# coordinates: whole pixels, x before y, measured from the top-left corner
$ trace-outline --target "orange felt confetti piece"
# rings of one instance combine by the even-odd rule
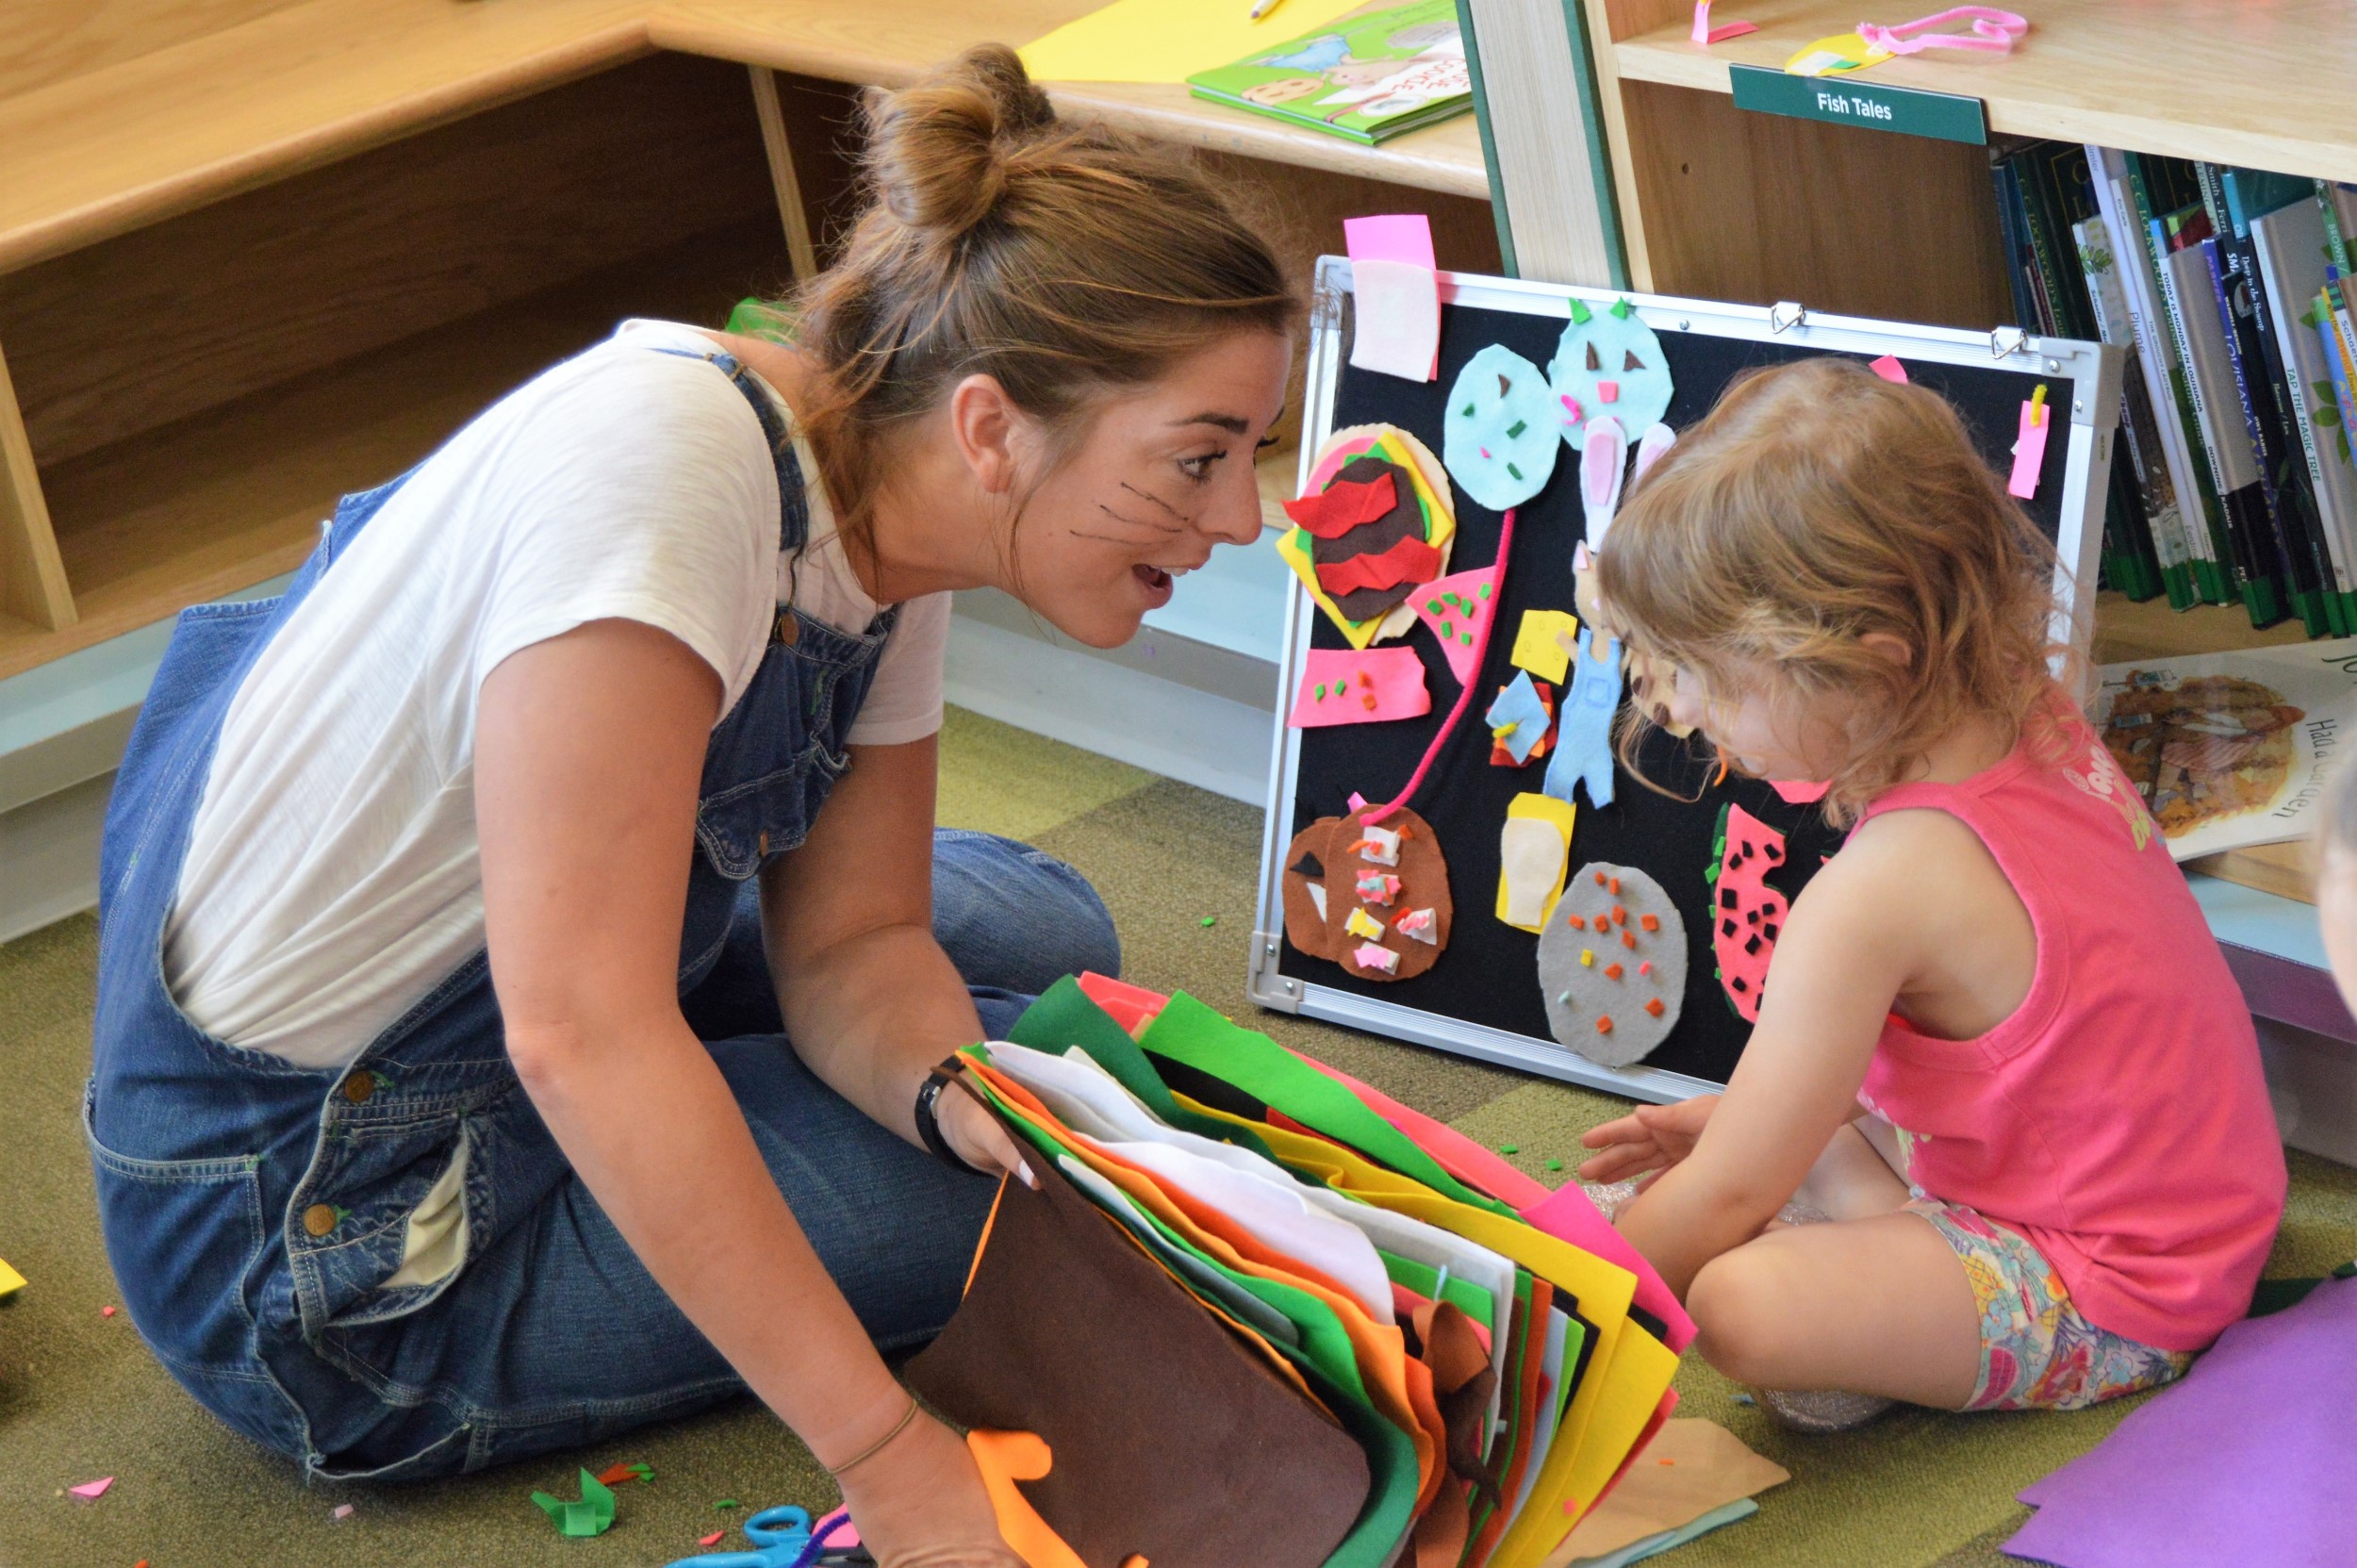
[[[1611,894],[1617,897],[1621,892],[1621,886],[1620,878],[1613,877],[1608,880],[1608,889]]]
[[[1657,1018],[1663,1015],[1665,1007],[1661,999],[1657,997],[1649,1000],[1645,1005],[1645,1011],[1651,1015]]]
[[[1624,930],[1620,934],[1623,945],[1627,949],[1634,949],[1636,945],[1635,934]]]
[[[101,1312],[102,1318],[112,1318],[117,1313],[117,1307],[110,1305],[102,1307]]]
[[[1626,913],[1624,907],[1615,904],[1611,911],[1611,918],[1615,924],[1624,926],[1626,922]]]
[[[1650,914],[1646,914],[1640,916],[1640,928],[1649,933],[1657,932],[1659,928],[1659,921],[1656,916]]]
[[[1586,929],[1587,923],[1584,917],[1577,915],[1568,915],[1567,919],[1568,925],[1574,929]]]
[[[698,1546],[709,1548],[720,1543],[724,1537],[726,1531],[715,1531],[697,1540]]]
[[[1366,693],[1360,698],[1364,708],[1370,711],[1374,710],[1377,705],[1377,699],[1371,693]]]
[[[1604,972],[1608,979],[1618,980],[1623,978],[1623,966],[1616,963],[1607,966]]]
[[[1607,878],[1606,874],[1600,871],[1594,874],[1594,881],[1597,886],[1607,885]]]
[[[1596,1024],[1596,1029],[1599,1033],[1608,1033],[1612,1032],[1613,1025],[1609,1015],[1599,1015]]]

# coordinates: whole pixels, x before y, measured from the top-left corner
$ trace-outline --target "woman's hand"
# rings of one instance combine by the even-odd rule
[[[1014,1142],[1002,1125],[970,1093],[955,1085],[946,1087],[935,1101],[936,1123],[952,1150],[969,1164],[984,1172],[1012,1174],[1028,1186],[1037,1186]]]
[[[881,1568],[1024,1568],[1023,1560],[1006,1545],[998,1531],[995,1512],[978,1469],[964,1440],[922,1411],[905,1431],[840,1478],[845,1502],[867,1549]]]
[[[1581,1180],[1601,1183],[1618,1180],[1630,1175],[1660,1171],[1685,1159],[1693,1149],[1719,1101],[1719,1095],[1704,1095],[1668,1105],[1640,1105],[1628,1115],[1591,1130],[1582,1136],[1582,1145],[1602,1151],[1582,1163],[1576,1171]]]

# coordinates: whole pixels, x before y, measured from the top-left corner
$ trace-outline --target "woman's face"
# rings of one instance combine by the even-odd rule
[[[1177,577],[1204,564],[1217,543],[1254,543],[1262,526],[1253,459],[1281,414],[1292,345],[1278,334],[1238,333],[1193,355],[1156,383],[1121,391],[1100,405],[1079,445],[1027,497],[1014,530],[1007,580],[1000,584],[1059,630],[1092,647],[1115,647],[1134,635],[1145,614],[1168,602]]]

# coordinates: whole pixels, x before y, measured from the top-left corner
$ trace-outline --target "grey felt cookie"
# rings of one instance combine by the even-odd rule
[[[1682,918],[1662,885],[1642,870],[1593,862],[1574,873],[1547,920],[1537,948],[1537,966],[1551,1032],[1559,1042],[1601,1066],[1621,1067],[1641,1062],[1662,1043],[1677,1023],[1687,977],[1687,937]]]

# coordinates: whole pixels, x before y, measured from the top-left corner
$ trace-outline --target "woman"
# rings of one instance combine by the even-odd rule
[[[1298,305],[1269,252],[1196,177],[1096,129],[1060,126],[1010,52],[991,48],[870,107],[867,211],[837,267],[806,289],[792,347],[643,322],[512,393],[400,481],[347,500],[284,599],[187,613],[123,764],[104,848],[100,996],[88,1116],[107,1243],[135,1321],[179,1380],[228,1423],[322,1477],[419,1477],[475,1468],[701,1408],[750,1386],[833,1469],[882,1561],[1006,1564],[980,1480],[956,1436],[916,1411],[878,1353],[927,1338],[949,1314],[1009,1142],[930,1071],[962,1045],[1005,1032],[1030,992],[1067,970],[1119,962],[1105,911],[1077,872],[1018,844],[931,829],[948,589],[995,585],[1089,645],[1119,644],[1215,544],[1258,536],[1252,454],[1278,415]]]

